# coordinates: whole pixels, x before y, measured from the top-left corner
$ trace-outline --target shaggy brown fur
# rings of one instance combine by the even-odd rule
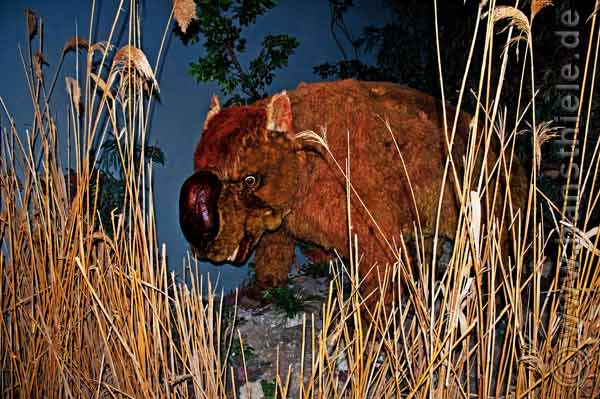
[[[200,257],[218,263],[228,261],[241,266],[256,248],[256,284],[263,288],[284,284],[294,257],[294,245],[299,242],[309,243],[327,252],[336,250],[344,256],[348,251],[345,180],[327,152],[309,145],[295,135],[308,129],[318,133],[325,127],[328,145],[335,158],[343,166],[347,155],[347,133],[349,135],[352,183],[390,242],[394,239],[398,244],[400,234],[412,236],[418,213],[424,234],[433,234],[446,153],[441,118],[441,103],[419,91],[393,84],[346,80],[333,82],[300,85],[297,89],[262,101],[254,105],[221,109],[215,98],[194,156],[194,168],[199,177],[187,181],[182,190],[180,220],[184,231]],[[397,260],[354,195],[351,196],[352,231],[358,235],[362,258],[359,269],[363,276],[376,262],[379,268]],[[447,183],[443,198],[440,234],[454,239],[459,210],[451,184]],[[466,114],[461,114],[453,155],[456,164],[461,166],[471,118]],[[404,159],[415,201],[390,132],[383,121],[388,120]],[[195,225],[213,233],[198,238]],[[366,286],[375,286],[376,274],[371,273]],[[453,120],[454,109],[449,106],[449,121]],[[204,172],[209,172],[218,179],[205,177]],[[205,200],[217,193],[219,199]],[[202,211],[205,215],[204,220],[198,216]]]

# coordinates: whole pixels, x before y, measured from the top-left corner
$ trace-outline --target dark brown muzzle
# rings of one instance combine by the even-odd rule
[[[221,182],[214,174],[204,171],[198,171],[187,179],[184,183],[180,192],[179,209],[179,217],[180,225],[184,235],[188,242],[200,249],[204,248],[217,236],[219,229],[219,218],[217,205],[222,186]]]

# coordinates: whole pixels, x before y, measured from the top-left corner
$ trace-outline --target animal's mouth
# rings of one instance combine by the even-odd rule
[[[253,241],[251,237],[245,235],[238,246],[234,250],[231,255],[227,258],[227,262],[237,265],[241,266],[248,256],[251,249],[251,245]]]

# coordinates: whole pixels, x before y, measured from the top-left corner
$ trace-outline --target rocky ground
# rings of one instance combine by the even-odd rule
[[[299,391],[299,378],[301,371],[301,363],[303,324],[305,319],[304,377],[310,375],[312,327],[314,322],[314,333],[316,338],[322,328],[322,308],[327,299],[330,279],[329,263],[309,263],[292,270],[287,287],[268,290],[260,294],[248,295],[243,288],[237,297],[237,313],[234,324],[233,309],[236,302],[235,294],[228,295],[224,302],[232,309],[228,319],[230,333],[232,324],[235,337],[230,349],[229,366],[233,368],[238,389],[237,397],[244,399],[266,399],[280,397],[275,395],[275,378],[278,372],[282,379],[291,371],[288,393],[288,398],[296,398]],[[444,270],[450,259],[452,248],[451,242],[442,242],[440,250],[439,269]],[[345,359],[338,359],[335,374],[341,384],[345,383],[347,370]],[[350,288],[345,286],[344,291],[349,292]]]
[[[312,324],[314,319],[314,327],[317,334],[322,329],[321,308],[327,297],[329,282],[327,264],[314,264],[300,268],[291,274],[287,287],[265,291],[260,298],[246,296],[243,289],[238,298],[235,328],[235,337],[230,354],[230,366],[234,369],[239,398],[266,399],[275,398],[275,378],[278,369],[280,377],[286,376],[289,370],[291,374],[289,392],[293,394],[298,392],[301,363],[303,320],[306,320],[305,334],[306,342],[305,349],[304,376],[310,373],[310,348]],[[224,303],[231,305],[235,304],[235,295],[229,295]],[[241,345],[237,333],[238,329],[243,341]]]

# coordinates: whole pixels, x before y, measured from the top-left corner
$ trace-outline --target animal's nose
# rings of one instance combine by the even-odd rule
[[[186,240],[196,247],[204,247],[215,238],[219,230],[219,218],[217,204],[222,187],[222,185],[218,178],[213,173],[205,171],[198,171],[187,179],[184,183],[180,192],[179,207],[179,217],[180,225]]]

